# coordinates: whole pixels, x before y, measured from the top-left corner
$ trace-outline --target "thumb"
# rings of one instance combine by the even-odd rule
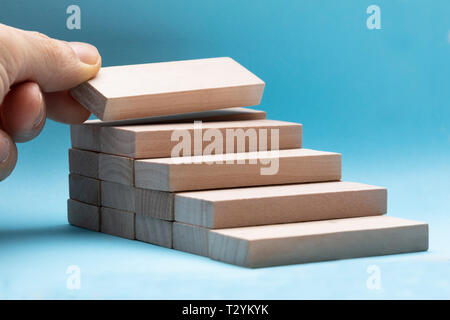
[[[66,90],[71,88],[95,76],[99,70],[101,65],[101,58],[97,50],[94,46],[85,43],[75,42],[66,42],[50,38],[42,34],[35,32],[21,30],[0,24],[0,104],[11,85],[28,80],[38,83],[43,92],[52,92]]]

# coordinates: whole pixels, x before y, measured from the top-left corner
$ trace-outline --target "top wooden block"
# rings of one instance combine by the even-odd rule
[[[169,62],[107,67],[101,69],[96,77],[71,90],[72,96],[100,119],[105,120],[122,120],[182,113],[233,107],[250,106],[259,104],[262,96],[265,84],[263,81],[232,59],[226,58],[215,58]]]

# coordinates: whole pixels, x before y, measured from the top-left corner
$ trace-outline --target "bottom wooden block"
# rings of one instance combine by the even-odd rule
[[[209,256],[216,260],[247,267],[260,267],[342,259],[412,252],[428,250],[428,225],[425,223],[386,216],[375,216],[373,217],[365,217],[285,224],[215,230],[209,231]]]
[[[136,214],[136,223],[135,227],[136,231],[136,240],[138,240],[149,243],[161,246],[168,248],[172,248],[172,227],[173,223],[171,222],[142,215]]]
[[[69,199],[67,202],[68,212],[68,222],[72,225],[84,228],[95,231],[100,231],[100,208],[96,206]]]
[[[208,256],[208,239],[209,229],[197,226],[182,223],[174,222],[173,225],[173,248],[177,250],[196,254],[204,256]]]
[[[101,207],[101,226],[100,231],[104,233],[125,238],[135,240],[135,213],[131,212],[115,209],[105,207]]]

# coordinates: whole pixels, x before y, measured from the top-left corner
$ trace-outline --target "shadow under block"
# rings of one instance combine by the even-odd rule
[[[68,213],[68,222],[72,225],[88,229],[94,231],[100,231],[100,208],[97,206],[91,205],[70,199],[67,201]]]
[[[135,191],[134,187],[127,185],[106,181],[101,181],[101,205],[104,207],[112,208],[130,212],[135,212]]]
[[[205,228],[182,223],[174,222],[173,225],[173,247],[174,249],[199,255],[204,256],[208,256],[208,235],[210,230]]]
[[[173,222],[163,220],[137,214],[135,216],[136,221],[135,226],[136,236],[136,240],[137,240],[169,248],[172,248],[172,228]]]
[[[92,178],[97,179],[99,178],[99,154],[95,152],[88,151],[75,149],[69,149],[69,169],[70,173],[81,175]]]
[[[350,182],[324,182],[318,183],[299,184],[215,190],[176,193],[174,203],[174,213],[175,221],[210,228],[227,228],[320,220],[379,215],[386,213],[387,209],[387,192],[385,188]]]
[[[288,150],[278,150],[274,152],[255,152],[226,155],[220,155],[174,158],[146,159],[135,161],[135,187],[166,191],[179,191],[257,186],[296,183],[341,180],[341,155],[337,153],[325,152],[306,149],[290,149]]]
[[[135,213],[116,209],[101,207],[101,226],[100,231],[104,233],[116,236],[133,240],[135,239]]]
[[[94,205],[98,206],[102,205],[101,204],[100,180],[95,179],[75,174],[69,174],[69,194],[71,199]]]
[[[132,186],[134,185],[134,163],[133,159],[128,158],[124,157],[111,155],[107,154],[99,154],[98,158],[99,170],[99,179],[102,180],[114,182]]]
[[[96,77],[71,90],[71,95],[100,119],[105,120],[121,120],[217,109],[231,107],[259,105],[264,89],[265,83],[252,73],[231,58],[225,57],[223,58],[215,58],[180,61],[105,67],[100,70]]]
[[[201,129],[194,123],[157,124],[143,125],[115,126],[71,125],[72,147],[137,159],[150,158],[163,158],[172,157],[172,150],[176,147],[188,142],[190,155],[194,155],[194,147],[195,143],[194,128],[200,136],[201,149],[203,150],[213,142],[201,140],[206,132],[219,134],[222,138],[221,151],[217,149],[215,153],[229,153],[255,151],[259,149],[249,150],[252,146],[249,142],[251,134],[256,143],[267,134],[267,150],[276,149],[290,149],[301,148],[302,140],[302,124],[272,120],[244,120],[242,121],[226,121],[201,123]],[[276,137],[277,132],[279,136],[279,146],[271,146],[272,136]],[[244,146],[243,150],[237,149],[241,142]],[[88,137],[83,139],[85,130]],[[227,140],[227,131],[230,135]]]
[[[247,267],[260,267],[342,259],[402,253],[424,251],[428,250],[428,225],[424,223],[387,216],[376,216],[374,217],[366,217],[309,222],[216,230],[210,230],[209,235],[209,255],[212,259]]]
[[[224,121],[253,120],[261,120],[266,119],[266,112],[264,111],[250,108],[238,107],[229,108],[196,112],[183,113],[152,117],[144,118],[123,120],[103,121],[98,119],[86,120],[82,125],[111,126],[138,125],[141,124],[159,124],[182,123],[197,121],[207,122]]]

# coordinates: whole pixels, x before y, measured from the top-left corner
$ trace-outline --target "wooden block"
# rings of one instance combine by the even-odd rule
[[[266,112],[247,108],[229,108],[209,111],[187,113],[156,117],[140,119],[113,121],[89,120],[80,125],[71,125],[71,145],[75,148],[100,152],[101,148],[100,135],[100,127],[105,126],[120,126],[142,124],[164,124],[183,123],[197,121],[207,122],[249,120],[259,120],[266,119]]]
[[[101,209],[101,232],[112,235],[120,237],[135,240],[135,214],[132,212],[109,208],[103,207]]]
[[[250,226],[318,220],[378,215],[386,213],[387,199],[387,192],[385,188],[350,182],[324,182],[316,183],[286,185],[202,191],[179,193],[175,195],[174,206],[175,221],[211,228],[227,228],[245,226]]]
[[[173,205],[173,200],[174,194],[167,192],[152,190],[135,188],[135,193],[136,213],[140,215],[151,217],[164,220],[172,221],[174,220]]]
[[[157,158],[172,157],[172,150],[177,146],[189,144],[191,150],[185,150],[194,156],[195,137],[194,132],[198,132],[200,151],[214,143],[208,140],[202,141],[205,133],[221,135],[222,139],[220,146],[222,150],[216,149],[215,154],[255,151],[259,151],[258,145],[262,145],[260,141],[267,141],[267,149],[290,149],[301,148],[302,136],[302,124],[271,120],[249,120],[245,121],[226,121],[201,123],[201,129],[194,123],[162,124],[123,126],[114,127],[106,126],[100,128],[101,153],[120,155],[131,158]],[[280,145],[272,144],[272,140],[277,140]],[[278,133],[279,140],[275,138]],[[249,143],[250,139],[254,143]]]
[[[100,180],[95,179],[75,174],[69,174],[69,193],[71,199],[98,206],[101,206]]]
[[[168,248],[172,248],[172,228],[173,222],[171,222],[146,216],[136,214],[136,240],[138,240],[149,243],[161,246]]]
[[[70,130],[71,139],[71,143],[72,147],[79,149],[88,150],[96,152],[100,152],[100,145],[101,147],[100,138],[100,132],[101,126],[89,125],[80,124],[82,125],[71,125]]]
[[[254,152],[229,155],[218,155],[177,158],[143,159],[135,161],[135,183],[136,187],[167,191],[179,191],[256,186],[297,183],[341,180],[341,155],[336,153],[317,151],[306,149],[290,149],[273,152]]]
[[[113,120],[130,119],[233,107],[251,106],[259,104],[264,90],[265,83],[231,58],[212,58],[206,59],[106,67],[102,68],[96,77],[71,90],[72,96],[100,119],[105,120]]]
[[[170,221],[174,221],[173,206],[174,193],[145,189],[135,188],[131,186],[108,181],[101,181],[101,192],[102,206],[127,211],[134,212],[139,215]]]
[[[95,152],[81,150],[75,149],[69,149],[69,167],[70,173],[76,174],[97,179],[99,178],[99,154]]]
[[[174,222],[173,225],[173,248],[182,251],[197,254],[203,256],[208,256],[208,239],[209,229],[182,223]]]
[[[68,213],[68,222],[72,225],[88,229],[94,231],[100,231],[100,208],[96,206],[91,205],[70,199],[67,201]]]
[[[124,157],[111,155],[107,154],[99,154],[98,160],[99,166],[99,178],[102,180],[114,182],[132,186],[134,185],[134,164],[133,159],[128,158]]]
[[[101,200],[102,206],[117,209],[131,212],[135,212],[135,192],[132,186],[106,181],[101,181]]]
[[[412,252],[428,250],[428,225],[425,223],[385,216],[352,218],[298,223],[215,230],[209,231],[209,256],[216,260],[247,267],[260,267],[342,259]]]

